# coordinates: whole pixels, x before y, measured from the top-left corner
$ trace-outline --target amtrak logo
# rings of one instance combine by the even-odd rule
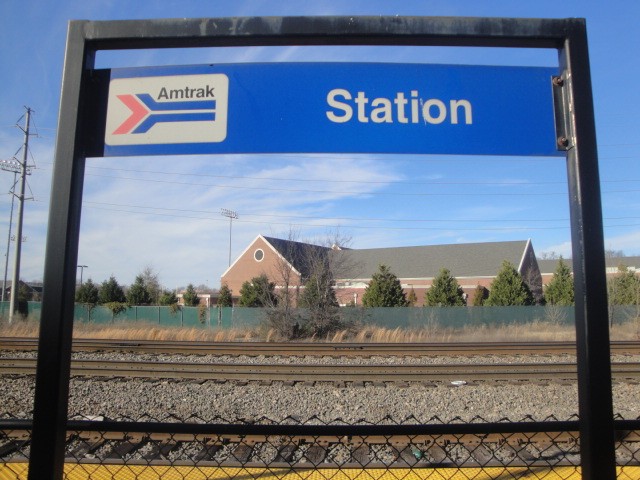
[[[218,143],[225,140],[227,132],[228,96],[228,77],[222,74],[192,75],[123,78],[112,80],[110,84],[105,137],[105,143],[112,146],[125,145],[178,144],[193,143]]]

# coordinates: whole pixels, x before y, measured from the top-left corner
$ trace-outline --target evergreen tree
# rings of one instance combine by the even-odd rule
[[[98,300],[100,304],[112,303],[113,302],[122,303],[126,302],[126,298],[123,290],[114,277],[115,276],[111,276],[108,280],[103,281],[99,290],[99,296]]]
[[[481,306],[485,305],[485,303],[489,295],[489,290],[485,287],[481,285],[477,285],[474,291],[473,306]]]
[[[574,305],[574,286],[573,279],[570,268],[564,261],[562,257],[560,257],[555,271],[552,278],[546,288],[544,293],[546,302],[551,305],[568,306]]]
[[[412,287],[407,296],[407,302],[409,306],[415,306],[417,302],[417,296],[415,291],[413,287]]]
[[[609,304],[614,305],[640,305],[640,278],[625,265],[619,265],[618,272],[608,283],[608,288]]]
[[[183,300],[185,306],[195,306],[199,305],[199,299],[197,293],[193,284],[189,284],[183,294]]]
[[[179,300],[174,291],[167,291],[165,290],[160,296],[159,300],[159,304],[163,306],[168,306],[175,305],[177,304]]]
[[[334,288],[334,283],[331,279],[329,271],[325,270],[311,276],[308,280],[300,297],[299,306],[308,309],[308,314],[302,322],[302,333],[311,336],[323,336],[334,333],[342,328],[340,317],[338,313],[339,307]]]
[[[218,307],[230,307],[233,305],[232,300],[232,292],[226,283],[221,286],[218,297],[217,304]]]
[[[240,290],[240,294],[239,305],[246,307],[272,307],[277,305],[277,297],[275,293],[275,284],[269,281],[268,277],[264,273],[259,276],[253,278],[249,281],[245,281]]]
[[[396,275],[392,273],[387,265],[380,265],[378,271],[373,276],[363,295],[362,300],[363,306],[368,307],[406,307],[408,303],[400,282]]]
[[[453,277],[448,269],[442,268],[427,293],[425,301],[425,304],[429,306],[465,306],[466,302],[464,298],[464,293],[462,289],[459,285],[455,277]]]
[[[489,295],[485,303],[486,306],[511,306],[534,305],[534,300],[533,295],[521,276],[510,262],[504,261],[501,269],[492,283]]]
[[[328,278],[328,274],[324,274],[314,275],[307,281],[300,297],[299,305],[304,308],[317,309],[323,309],[329,307],[337,307],[338,303],[332,281]]]
[[[130,305],[149,305],[151,302],[151,296],[146,286],[144,279],[142,275],[137,275],[134,282],[130,287],[127,296],[127,300]]]
[[[78,287],[76,291],[75,300],[78,303],[93,305],[97,304],[99,299],[99,292],[98,287],[94,284],[90,278]]]
[[[32,288],[25,283],[21,281],[19,283],[17,299],[18,303],[25,303],[29,301],[33,301],[34,292]]]

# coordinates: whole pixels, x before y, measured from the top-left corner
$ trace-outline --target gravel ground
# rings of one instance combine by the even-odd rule
[[[373,422],[430,421],[434,416],[445,422],[458,417],[465,423],[479,417],[487,421],[496,421],[506,417],[515,422],[530,417],[536,420],[543,420],[551,416],[563,421],[577,414],[577,385],[554,384],[542,385],[526,382],[521,385],[486,383],[456,387],[449,384],[430,386],[419,384],[378,386],[374,385],[340,387],[327,383],[287,385],[279,381],[267,386],[254,381],[246,384],[229,383],[127,379],[115,381],[73,378],[70,383],[69,416],[103,416],[110,419],[146,419],[169,420],[170,415],[182,419],[195,416],[205,421],[255,420],[265,417],[278,422],[291,418],[296,421],[329,422],[339,420],[349,423],[364,421]],[[22,376],[0,376],[0,414],[30,418],[33,406],[34,377]],[[640,384],[615,383],[614,388],[614,411],[625,419],[640,418]],[[493,362],[572,361],[571,356],[515,357],[483,357],[475,357],[484,363]],[[453,363],[453,358],[424,357],[400,359],[404,363]],[[369,362],[382,363],[379,359],[334,359],[324,356],[323,363]],[[222,357],[199,356],[188,359],[199,362],[230,360]],[[245,363],[266,361],[260,357],[240,357],[236,360]],[[163,359],[167,356],[140,355],[139,360]],[[104,354],[83,354],[75,358],[104,358]],[[625,356],[615,361],[638,361]],[[289,357],[281,357],[281,361],[290,361]],[[2,356],[18,356],[11,352]],[[109,358],[121,357],[109,354]]]

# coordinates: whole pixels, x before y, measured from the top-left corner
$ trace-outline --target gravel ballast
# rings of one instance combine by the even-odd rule
[[[358,422],[393,423],[405,421],[428,422],[435,417],[445,422],[457,418],[466,423],[479,417],[487,421],[497,421],[506,418],[516,422],[525,419],[544,420],[552,417],[565,421],[578,413],[577,384],[523,382],[519,384],[480,382],[456,387],[446,383],[424,384],[420,383],[352,386],[337,386],[331,383],[296,383],[291,385],[279,381],[270,384],[233,382],[228,383],[131,379],[111,380],[91,378],[72,378],[70,385],[69,416],[138,420],[166,420],[173,416],[182,419],[196,417],[205,421],[255,421],[264,417],[277,422],[287,420],[329,422],[340,421],[350,423]],[[33,376],[0,376],[0,414],[25,418],[32,417],[35,380]],[[640,418],[640,384],[615,382],[614,387],[614,412],[626,420]],[[496,361],[489,357],[472,357],[483,363],[499,362],[572,361],[566,355],[561,358],[520,356],[512,357],[498,356]],[[439,363],[439,357],[397,358],[384,361]],[[218,357],[214,360],[205,356],[189,358],[194,362],[231,361]],[[322,362],[345,363],[345,359],[323,357]],[[265,361],[259,357],[244,357],[242,363]],[[83,354],[74,358],[98,358],[107,354]],[[348,361],[381,363],[376,359],[351,359]],[[15,352],[3,352],[1,356],[17,356]],[[135,357],[148,362],[149,355]],[[616,361],[635,361],[631,356]],[[453,363],[450,357],[443,363]],[[127,358],[119,353],[116,358]]]

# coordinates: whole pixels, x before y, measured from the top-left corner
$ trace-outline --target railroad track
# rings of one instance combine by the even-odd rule
[[[377,468],[388,469],[414,467],[503,467],[507,464],[511,467],[542,467],[579,464],[578,431],[557,431],[552,433],[539,431],[525,432],[467,434],[426,433],[394,434],[351,435],[347,426],[344,434],[240,434],[216,432],[216,425],[207,425],[208,433],[161,433],[156,430],[146,431],[142,424],[137,424],[134,431],[90,430],[74,431],[72,427],[67,433],[65,449],[65,463],[93,463],[127,465],[189,465],[196,468],[215,467],[234,467],[280,469],[319,467],[324,468]],[[13,428],[9,430],[0,430],[0,462],[26,462],[31,439],[31,430]],[[616,440],[620,445],[625,465],[640,465],[640,460],[633,455],[640,436],[639,431],[620,431]]]
[[[75,339],[72,350],[89,352],[104,351],[112,351],[138,353],[156,353],[198,355],[234,355],[261,356],[286,355],[348,357],[387,356],[442,356],[451,355],[462,356],[485,355],[528,355],[575,354],[576,347],[574,342],[538,342],[435,343],[338,343],[286,342],[190,342]],[[0,341],[0,350],[33,351],[37,349],[37,339],[32,338],[2,337]],[[636,341],[611,342],[611,353],[616,354],[640,354],[640,342]]]
[[[196,468],[216,467],[281,469],[318,467],[325,468],[377,468],[388,469],[426,466],[453,467],[504,466],[504,458],[508,458],[510,466],[533,467],[537,466],[548,467],[550,460],[555,465],[578,465],[579,451],[576,446],[577,432],[546,433],[474,435],[432,435],[347,437],[333,436],[282,436],[210,434],[206,435],[83,431],[68,433],[65,448],[65,463],[90,463],[163,466],[168,465],[191,465]],[[27,429],[0,432],[0,462],[25,462],[27,457],[23,452],[29,447],[31,434]],[[630,442],[638,441],[638,435],[633,432],[624,440]]]
[[[273,381],[296,382],[420,382],[524,381],[576,380],[578,367],[572,363],[468,364],[411,365],[401,364],[386,365],[372,364],[261,364],[128,361],[102,359],[98,360],[73,360],[71,367],[71,375],[79,377],[112,377],[170,379],[186,379],[206,381]],[[0,358],[0,375],[36,375],[36,358],[5,358]],[[612,364],[613,379],[632,381],[640,379],[640,362],[625,362]]]

